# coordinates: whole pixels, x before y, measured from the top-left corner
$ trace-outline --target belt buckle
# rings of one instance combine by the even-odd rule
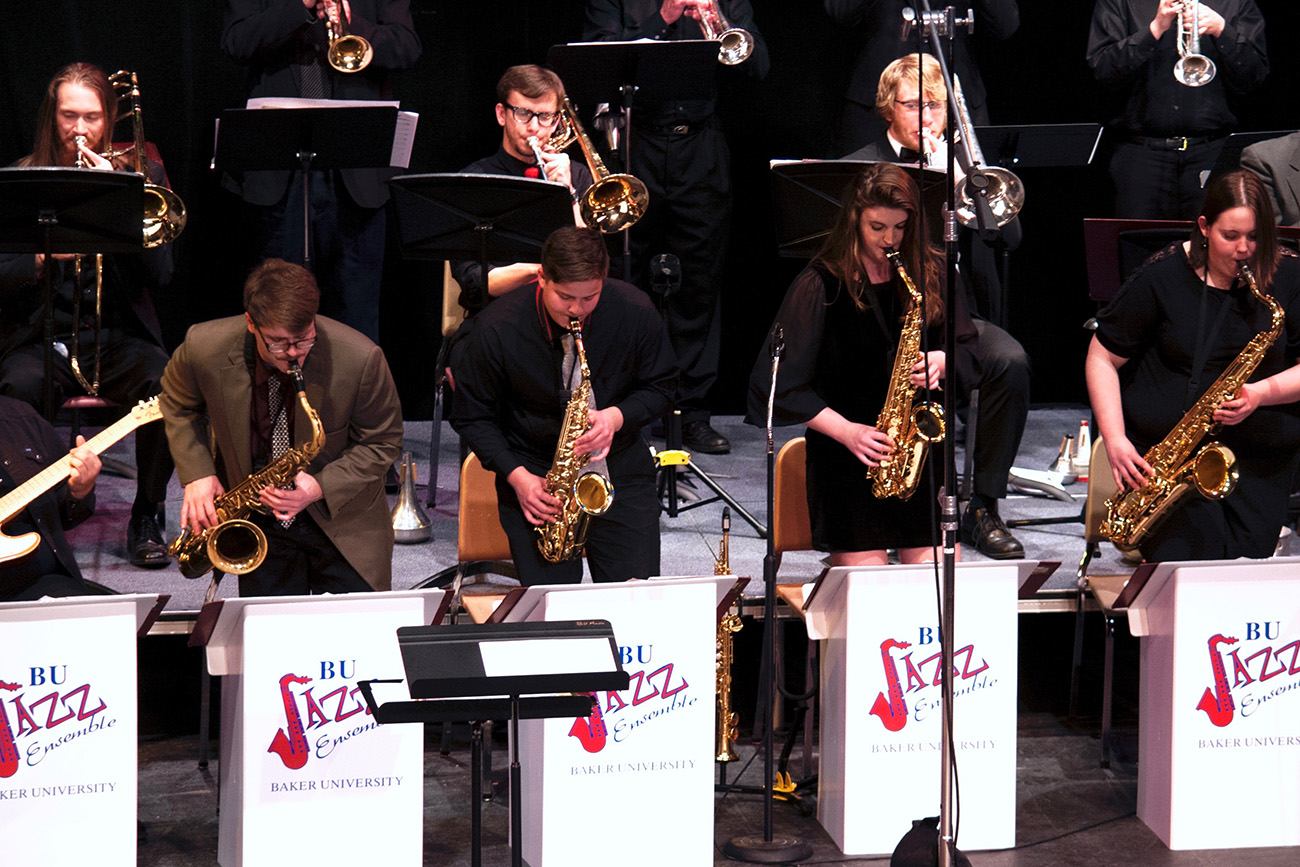
[[[685,124],[678,124],[680,125],[675,125],[670,128],[670,132],[675,135],[685,135],[689,133],[690,129],[689,125]]]
[[[1179,144],[1175,149],[1183,153],[1188,149],[1189,143],[1188,137],[1184,136],[1174,139]]]

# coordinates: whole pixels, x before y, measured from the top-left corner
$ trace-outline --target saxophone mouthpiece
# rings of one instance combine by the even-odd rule
[[[731,519],[731,511],[729,506],[725,506],[722,515],[722,533],[728,533],[730,529]]]
[[[287,369],[287,373],[292,380],[296,391],[304,391],[304,383],[301,368],[297,360],[292,360]]]

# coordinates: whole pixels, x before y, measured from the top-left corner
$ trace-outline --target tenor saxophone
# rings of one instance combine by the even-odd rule
[[[584,344],[579,321],[571,320],[570,331],[573,336],[581,377],[579,385],[573,390],[568,402],[552,465],[545,478],[545,491],[562,502],[561,516],[537,527],[539,553],[548,562],[559,563],[581,555],[587,534],[591,516],[603,514],[613,505],[614,488],[607,475],[588,468],[589,454],[575,454],[574,444],[590,427],[589,413],[594,402]]]
[[[260,492],[267,487],[286,487],[319,454],[325,443],[325,433],[318,414],[308,401],[300,367],[295,361],[288,369],[300,403],[311,425],[311,438],[299,446],[288,449],[278,458],[214,500],[218,524],[194,535],[188,527],[170,544],[169,553],[177,560],[184,578],[199,578],[215,566],[227,574],[244,574],[258,568],[267,553],[267,541],[262,529],[246,518],[252,511],[268,515],[271,510],[260,501]]]
[[[742,629],[742,620],[738,614],[729,610],[719,621],[717,628],[715,654],[715,693],[716,697],[715,762],[725,763],[738,760],[741,756],[734,750],[738,732],[738,715],[732,710],[732,668],[734,660],[734,647],[733,634]],[[726,507],[723,512],[722,535],[714,565],[714,575],[730,575],[729,552],[730,507]]]
[[[1231,493],[1238,479],[1235,454],[1226,445],[1211,441],[1197,451],[1202,439],[1218,430],[1212,414],[1226,401],[1235,397],[1263,359],[1268,349],[1283,331],[1285,315],[1279,304],[1269,295],[1261,291],[1249,266],[1244,261],[1239,263],[1239,269],[1251,292],[1270,309],[1271,323],[1268,329],[1256,334],[1165,438],[1148,450],[1143,457],[1153,470],[1141,488],[1120,490],[1105,502],[1106,514],[1099,532],[1122,551],[1133,551],[1171,511],[1176,502],[1193,488],[1208,499],[1219,500]]]
[[[911,384],[911,369],[920,351],[920,342],[924,305],[922,296],[907,273],[898,252],[890,249],[886,254],[894,266],[911,300],[900,336],[885,403],[877,420],[876,428],[889,435],[895,444],[894,455],[867,469],[866,477],[873,480],[873,493],[876,498],[897,497],[906,501],[915,493],[929,444],[943,441],[945,430],[942,405],[927,401],[917,403],[919,387]]]

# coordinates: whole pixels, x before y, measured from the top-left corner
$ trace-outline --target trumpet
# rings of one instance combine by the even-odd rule
[[[1176,42],[1179,58],[1175,63],[1173,74],[1178,82],[1189,87],[1198,87],[1208,84],[1216,76],[1216,66],[1211,59],[1200,53],[1199,38],[1199,0],[1183,0],[1178,11],[1176,24],[1177,30]]]
[[[595,181],[579,198],[580,213],[585,224],[607,234],[614,234],[630,227],[640,220],[648,207],[649,195],[644,183],[630,174],[611,174],[594,148],[589,138],[581,126],[567,96],[562,102],[556,127],[546,142],[546,149],[559,153],[577,140]],[[541,170],[540,146],[530,141]]]
[[[185,205],[178,195],[166,187],[150,182],[145,152],[145,141],[140,104],[140,94],[136,73],[119,69],[109,79],[119,101],[127,98],[130,102],[133,130],[134,170],[145,178],[143,221],[144,247],[151,248],[170,242],[180,235],[186,225],[187,217]]]
[[[744,29],[732,27],[722,12],[718,0],[710,0],[705,5],[698,8],[700,25],[706,38],[719,43],[719,62],[725,65],[737,65],[744,62],[752,53],[754,46],[754,40],[751,34]]]
[[[347,73],[354,73],[365,69],[373,59],[373,48],[370,42],[364,38],[348,32],[346,18],[338,2],[334,0],[325,0],[324,6],[326,10],[325,25],[328,41],[327,59],[330,66],[338,72]]]

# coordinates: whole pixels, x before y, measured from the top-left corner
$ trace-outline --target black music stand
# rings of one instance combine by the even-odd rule
[[[708,40],[674,40],[668,41],[641,40],[560,44],[554,45],[548,50],[547,62],[565,82],[566,94],[575,106],[603,104],[621,105],[621,157],[625,171],[630,171],[633,107],[637,101],[693,100],[706,99],[712,94],[718,61],[718,43]],[[623,280],[632,282],[629,231],[623,231]]]
[[[396,630],[411,699],[376,704],[371,685],[397,683],[401,680],[363,680],[357,681],[375,721],[382,723],[478,722],[494,719],[510,719],[511,733],[510,802],[512,865],[522,867],[522,815],[518,720],[589,716],[595,703],[592,692],[626,690],[631,680],[622,667],[611,624],[604,620],[583,620],[403,627]],[[481,865],[481,786],[482,736],[477,724],[472,742],[472,866]],[[539,653],[554,651],[552,658],[539,663]],[[538,642],[546,642],[546,650],[539,651]]]
[[[477,260],[482,268],[482,292],[470,298],[462,287],[461,306],[476,312],[485,305],[489,261],[526,262],[540,261],[540,251],[547,237],[558,228],[574,225],[571,195],[565,185],[545,180],[493,175],[449,173],[404,175],[390,181],[394,217],[402,253],[407,258]],[[435,361],[435,389],[428,482],[428,505],[434,506],[437,487],[444,384],[449,340],[443,340]]]
[[[134,172],[111,172],[78,168],[28,167],[0,169],[0,252],[44,254],[47,262],[44,272],[43,357],[45,374],[42,393],[43,415],[52,422],[55,413],[53,384],[54,300],[53,263],[51,256],[56,253],[140,253],[143,248],[142,216],[144,177]]]
[[[235,172],[287,170],[301,172],[303,184],[303,266],[312,271],[310,239],[310,171],[318,170],[390,167],[399,109],[390,105],[360,106],[349,105],[330,107],[227,109],[221,115],[212,166],[220,171]]]
[[[1213,167],[1207,180],[1240,168],[1241,153],[1244,149],[1260,142],[1286,136],[1299,131],[1291,129],[1269,131],[1232,133],[1226,140]]]
[[[976,127],[975,132],[984,156],[989,164],[1009,169],[1049,167],[1073,167],[1090,165],[1095,156],[1103,128],[1101,124],[1089,123],[1006,125]]]

